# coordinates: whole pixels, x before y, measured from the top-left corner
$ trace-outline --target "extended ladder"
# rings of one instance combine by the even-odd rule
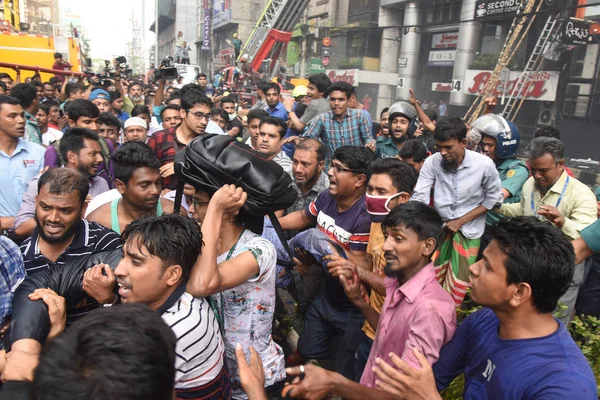
[[[464,118],[468,124],[472,124],[480,115],[485,105],[485,99],[490,96],[497,85],[499,80],[501,71],[507,66],[525,38],[534,21],[536,13],[541,7],[543,0],[528,0],[521,3],[513,20],[510,31],[507,36],[495,68],[493,71],[484,88],[477,97],[467,112]],[[537,6],[534,12],[534,8],[537,2]]]
[[[502,112],[502,116],[508,120],[513,121],[515,118],[525,98],[525,93],[520,93],[527,90],[532,79],[541,67],[543,59],[543,53],[547,50],[548,40],[556,34],[561,25],[555,15],[550,15],[547,20],[545,25],[539,37],[527,63],[523,71],[515,83],[512,89],[509,97]]]
[[[308,5],[310,0],[270,0],[255,27],[252,33],[246,42],[240,53],[240,57],[247,55],[247,61],[255,71],[259,69],[263,60],[270,54],[273,60],[277,59],[285,43],[289,42],[293,28],[300,18]]]

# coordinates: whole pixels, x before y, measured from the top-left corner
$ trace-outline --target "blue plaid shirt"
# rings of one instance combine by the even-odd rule
[[[337,121],[332,111],[325,112],[314,118],[304,136],[304,137],[320,139],[324,143],[326,153],[325,158],[326,166],[330,166],[335,150],[342,146],[350,145],[353,146],[363,146],[375,141],[371,135],[371,126],[363,110],[357,110],[348,108],[346,114],[341,122]]]
[[[22,254],[18,246],[5,236],[0,236],[0,323],[0,327],[3,326],[7,319],[11,315],[12,309],[12,302],[14,291],[18,286],[26,277]]]

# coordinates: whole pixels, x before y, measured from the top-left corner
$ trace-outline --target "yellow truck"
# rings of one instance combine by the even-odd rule
[[[54,53],[58,52],[63,55],[63,59],[73,65],[71,72],[82,72],[82,64],[80,48],[77,39],[62,37],[56,37],[37,34],[17,33],[4,31],[0,33],[0,72],[5,72],[10,74],[14,80],[16,73],[12,67],[15,63],[21,70],[21,77],[22,81],[26,78],[32,76],[36,71],[40,71],[43,82],[47,81],[55,75],[50,71],[54,63]]]

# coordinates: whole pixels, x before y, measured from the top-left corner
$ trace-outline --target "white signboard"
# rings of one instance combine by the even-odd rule
[[[432,91],[445,92],[462,92],[463,81],[461,80],[452,80],[454,81],[448,83],[442,82],[432,82]]]
[[[456,49],[458,41],[458,32],[448,32],[446,33],[432,34],[432,42],[431,49]]]
[[[454,64],[456,52],[455,50],[433,50],[429,52],[429,57],[427,65],[430,66],[453,66]]]
[[[525,96],[525,100],[551,101],[555,101],[559,75],[559,71],[540,71],[531,73],[531,80],[520,88],[520,92],[517,97]],[[463,93],[468,94],[477,95],[483,91],[487,82],[492,75],[492,71],[480,70],[467,70],[465,76],[463,88]],[[499,79],[490,95],[497,96],[504,94],[509,97],[514,89],[521,72],[512,70],[506,83],[506,88],[504,88],[504,82]]]
[[[359,85],[359,69],[339,70],[333,70],[328,69],[325,73],[330,78],[331,82],[346,82],[356,87]]]

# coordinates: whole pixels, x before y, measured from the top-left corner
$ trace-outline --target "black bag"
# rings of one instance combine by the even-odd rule
[[[187,183],[212,195],[225,184],[233,184],[243,189],[248,195],[247,201],[241,209],[239,216],[245,227],[258,234],[262,234],[264,216],[268,215],[278,236],[292,261],[293,257],[282,230],[274,212],[289,207],[297,200],[297,191],[291,178],[276,162],[267,159],[259,152],[227,135],[204,134],[191,141],[184,150],[178,153],[175,160],[175,171],[178,181],[174,210],[179,210],[184,184]],[[290,262],[278,260],[279,264],[286,266],[286,270],[291,274],[295,284],[296,298],[302,309],[306,306],[302,281]]]

